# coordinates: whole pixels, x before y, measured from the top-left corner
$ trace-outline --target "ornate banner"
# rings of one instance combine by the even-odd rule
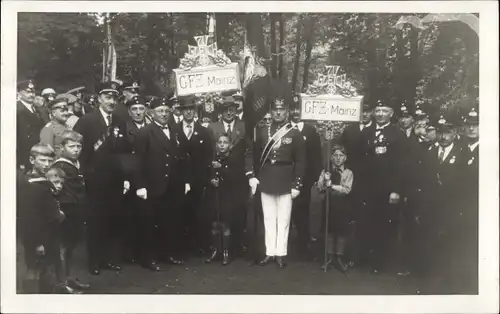
[[[230,59],[221,50],[217,50],[217,44],[214,42],[209,44],[210,35],[194,36],[198,46],[188,46],[188,52],[180,61],[180,68],[174,69],[176,84],[176,90],[177,96],[182,96],[209,93],[215,93],[232,90],[240,90],[241,86],[238,63],[232,63]]]

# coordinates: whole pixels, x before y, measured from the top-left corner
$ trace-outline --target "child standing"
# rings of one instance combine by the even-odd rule
[[[332,150],[332,154],[330,158],[331,168],[331,173],[324,170],[321,173],[318,182],[318,189],[322,192],[331,194],[328,222],[330,233],[327,240],[329,257],[327,262],[322,268],[327,268],[329,264],[333,262],[334,266],[343,273],[347,273],[347,266],[344,261],[344,253],[346,244],[346,240],[349,233],[350,213],[350,201],[348,196],[351,191],[354,177],[353,172],[345,167],[347,156],[345,148],[340,145],[335,145]]]
[[[67,285],[64,270],[64,266],[61,260],[59,230],[60,224],[64,219],[64,215],[60,208],[59,204],[54,196],[61,190],[64,174],[59,170],[49,168],[55,155],[53,150],[49,145],[37,144],[32,147],[29,160],[32,165],[32,170],[26,177],[20,180],[18,194],[23,196],[18,198],[19,226],[25,253],[25,260],[27,271],[23,289],[27,293],[39,293],[50,292],[71,294],[78,293]],[[56,277],[56,283],[54,289],[46,290],[41,279],[53,266]]]
[[[212,251],[210,257],[205,261],[209,263],[216,259],[222,250],[222,265],[226,265],[230,263],[229,252],[231,236],[231,231],[230,227],[234,212],[239,209],[233,207],[236,202],[233,189],[235,182],[238,183],[239,178],[238,176],[241,172],[231,155],[231,149],[230,138],[228,134],[224,133],[218,136],[216,140],[216,155],[211,165],[211,172],[210,181],[211,185],[208,189],[208,196],[210,200],[210,216],[209,218],[212,223],[211,233],[212,237],[212,244],[211,242]]]
[[[83,136],[75,131],[67,130],[61,136],[61,145],[59,148],[59,158],[53,163],[52,167],[62,170],[65,174],[65,181],[61,193],[58,194],[57,198],[66,217],[61,226],[61,242],[67,280],[69,287],[76,289],[89,289],[90,285],[79,282],[77,278],[71,278],[71,269],[73,258],[73,252],[76,246],[80,241],[82,237],[84,225],[84,214],[86,198],[86,190],[83,176],[80,172],[80,165],[78,159],[82,150]]]

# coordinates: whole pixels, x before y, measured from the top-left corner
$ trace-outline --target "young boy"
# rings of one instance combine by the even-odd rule
[[[333,263],[335,267],[345,274],[347,271],[347,266],[343,261],[346,242],[347,237],[349,233],[350,213],[350,203],[348,196],[351,191],[353,183],[353,175],[352,171],[346,168],[345,164],[347,157],[346,151],[344,147],[339,145],[335,145],[332,150],[332,154],[330,158],[331,166],[331,173],[324,170],[321,173],[318,182],[318,189],[322,192],[327,192],[331,194],[328,222],[329,228],[331,235],[327,241],[330,245],[328,252],[330,256],[328,262],[322,267],[326,269],[332,261],[332,255],[334,255]]]
[[[25,255],[25,261],[27,269],[27,274],[23,289],[27,293],[39,293],[50,292],[71,294],[78,293],[67,285],[60,253],[59,230],[60,223],[64,220],[64,215],[55,196],[61,189],[64,175],[62,171],[50,168],[54,155],[54,151],[49,145],[37,144],[32,147],[29,160],[32,165],[32,170],[25,178],[20,180],[18,188],[18,198],[19,224]],[[43,281],[38,279],[46,274],[51,267],[54,267],[57,281],[55,287],[50,291],[43,285]],[[34,285],[38,281],[38,287]]]
[[[237,202],[233,188],[238,181],[238,176],[241,171],[231,154],[230,136],[226,133],[222,133],[216,139],[216,155],[211,165],[211,174],[210,179],[211,187],[208,188],[207,195],[213,205],[209,212],[211,216],[209,217],[212,222],[212,227],[211,231],[212,239],[212,251],[210,256],[206,261],[208,264],[217,258],[222,249],[222,265],[226,265],[230,263],[229,252],[231,236],[230,226],[237,209],[233,207]]]
[[[89,289],[90,285],[81,283],[76,279],[71,278],[71,271],[73,252],[76,246],[81,239],[84,225],[83,213],[85,206],[86,196],[85,183],[80,172],[80,166],[78,161],[82,148],[83,136],[75,131],[67,130],[61,136],[61,145],[59,148],[59,158],[53,163],[52,167],[61,170],[65,173],[65,180],[63,189],[57,198],[66,217],[61,226],[61,232],[62,248],[68,285],[72,288],[77,289]]]

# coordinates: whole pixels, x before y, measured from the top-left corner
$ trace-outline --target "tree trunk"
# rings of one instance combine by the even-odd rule
[[[218,49],[225,51],[229,48],[226,43],[227,39],[227,33],[229,26],[229,18],[228,13],[215,13],[216,27],[216,37]]]
[[[271,49],[271,77],[276,79],[277,75],[277,64],[276,43],[276,13],[271,13],[270,16],[270,29]]]
[[[284,52],[285,54],[284,47],[284,39],[285,33],[284,29],[285,27],[284,22],[284,18],[283,13],[280,13],[279,16],[279,54],[278,71],[280,79],[281,78],[285,78],[286,76],[285,70],[284,67]]]
[[[405,90],[407,83],[405,77],[406,70],[405,67],[405,42],[403,36],[403,29],[396,33],[396,55],[394,81],[395,83],[393,87],[394,93],[398,102],[403,103],[406,99],[407,94]]]
[[[303,78],[302,87],[302,93],[306,90],[308,85],[309,67],[311,60],[311,54],[313,46],[314,38],[314,29],[315,17],[314,17],[310,15],[307,17],[306,38],[306,48],[304,66]]]
[[[421,71],[419,65],[418,37],[419,30],[412,26],[409,34],[410,46],[410,66],[412,70],[410,72],[408,88],[409,88],[408,93],[407,101],[410,108],[414,108],[417,94],[417,86],[421,76],[420,75]]]
[[[248,13],[246,16],[246,22],[247,38],[251,46],[256,48],[256,56],[264,58],[266,57],[266,53],[265,49],[262,22],[261,13]]]
[[[303,20],[302,15],[299,15],[299,18],[297,22],[296,29],[296,53],[294,61],[294,66],[292,78],[292,87],[295,92],[297,85],[297,81],[299,70],[300,64],[301,42],[301,34],[302,22]]]

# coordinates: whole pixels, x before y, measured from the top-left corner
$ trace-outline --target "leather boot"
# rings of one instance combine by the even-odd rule
[[[212,233],[212,239],[211,252],[209,256],[205,261],[205,263],[210,263],[215,260],[218,256],[220,251],[219,246],[220,248],[220,234],[218,233]]]
[[[230,240],[230,234],[226,234],[228,235],[223,235],[222,241],[223,247],[223,256],[222,265],[225,266],[229,264],[230,262],[229,254]]]

